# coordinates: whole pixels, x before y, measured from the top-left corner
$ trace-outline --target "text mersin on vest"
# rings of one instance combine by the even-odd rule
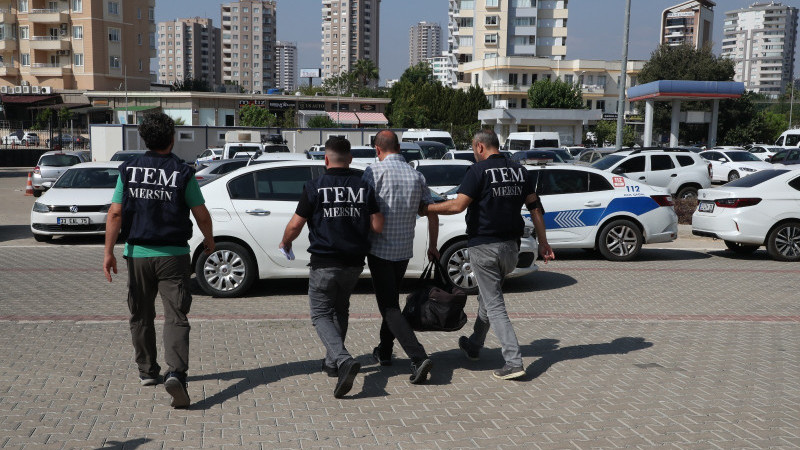
[[[366,188],[355,189],[351,187],[324,187],[317,189],[318,194],[322,194],[323,212],[323,218],[348,217],[353,217],[360,218],[365,207],[366,201],[365,196]],[[352,206],[334,206],[338,204],[341,205],[354,205]]]
[[[518,196],[522,194],[522,186],[518,184],[525,181],[525,169],[521,167],[518,168],[508,167],[502,168],[491,168],[484,170],[491,180],[490,185],[496,185],[510,183],[517,183],[516,185],[492,187],[492,197]]]
[[[180,172],[174,171],[168,176],[166,170],[146,167],[127,167],[129,184],[154,186],[153,188],[141,187],[129,187],[129,195],[133,198],[167,201],[172,201],[177,187],[177,179]],[[167,187],[172,189],[166,190]]]

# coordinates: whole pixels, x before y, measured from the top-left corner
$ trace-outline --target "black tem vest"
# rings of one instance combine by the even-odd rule
[[[138,245],[173,246],[185,246],[192,235],[192,224],[189,218],[190,209],[185,200],[186,185],[194,174],[194,170],[173,154],[163,155],[148,151],[144,155],[124,163],[119,168],[123,183],[122,218],[121,234],[128,244]]]

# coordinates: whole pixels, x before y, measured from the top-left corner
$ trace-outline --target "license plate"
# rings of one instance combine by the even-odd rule
[[[90,224],[89,218],[77,217],[79,218],[57,218],[57,224],[62,225],[86,225]]]
[[[715,204],[711,202],[701,202],[698,207],[698,211],[701,212],[705,212],[710,213],[714,211]]]

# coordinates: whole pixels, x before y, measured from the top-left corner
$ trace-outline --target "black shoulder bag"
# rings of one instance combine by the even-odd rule
[[[467,317],[464,311],[467,299],[467,294],[448,279],[438,261],[431,261],[424,270],[418,282],[417,288],[407,296],[405,306],[402,313],[414,331],[458,331],[467,323]]]

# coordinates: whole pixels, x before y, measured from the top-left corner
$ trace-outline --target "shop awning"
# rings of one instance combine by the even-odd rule
[[[360,122],[355,112],[327,112],[328,116],[335,122],[345,125],[359,125]]]
[[[2,103],[7,104],[28,104],[39,103],[37,102],[61,98],[57,95],[2,95],[1,99]]]
[[[80,103],[59,103],[61,104],[34,106],[27,109],[33,110],[56,109],[60,109],[64,108],[72,110],[79,108],[88,107],[92,106],[90,104]]]
[[[361,125],[387,125],[388,121],[384,114],[375,112],[358,112],[356,114],[359,120]]]

